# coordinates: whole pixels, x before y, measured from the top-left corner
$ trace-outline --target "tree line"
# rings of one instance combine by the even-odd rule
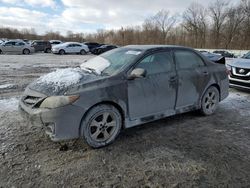
[[[26,29],[20,30],[9,28],[0,28],[0,38],[7,38],[14,39],[14,38],[35,40],[38,39],[50,40],[55,39],[65,41],[76,41],[80,42],[89,41],[121,45],[138,44],[169,44],[189,46],[195,48],[209,48],[238,49],[250,49],[250,0],[242,0],[237,3],[231,3],[225,0],[215,0],[206,7],[194,1],[182,14],[171,15],[169,10],[161,10],[156,14],[146,19],[142,25],[123,27],[117,30],[106,30],[100,29],[96,32],[91,34],[81,33],[73,33],[72,31],[68,31],[66,35],[62,35],[58,32],[50,31],[43,35],[38,35],[34,29]]]

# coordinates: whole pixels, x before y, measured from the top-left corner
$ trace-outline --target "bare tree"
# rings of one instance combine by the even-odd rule
[[[234,38],[239,32],[240,27],[242,23],[244,20],[244,14],[243,10],[241,6],[237,6],[239,7],[230,7],[227,12],[226,20],[224,30],[225,31],[224,36],[225,42],[224,42],[226,50],[228,48]]]
[[[214,42],[215,48],[218,48],[220,45],[221,32],[222,32],[223,25],[225,22],[227,15],[227,11],[229,3],[223,0],[216,0],[215,2],[210,4],[209,9],[210,14],[212,21],[212,38],[214,38]]]
[[[183,24],[184,28],[188,31],[190,35],[192,40],[194,40],[194,44],[192,44],[196,47],[200,47],[201,48],[205,46],[206,42],[206,34],[207,26],[206,13],[206,9],[201,5],[197,3],[192,3],[188,9],[184,12],[183,17]]]
[[[147,27],[151,27],[151,29],[158,29],[161,33],[161,37],[162,43],[166,43],[166,39],[168,34],[173,27],[176,22],[176,16],[171,16],[169,12],[170,11],[162,10],[155,15],[151,17],[145,21],[145,25],[147,25]]]

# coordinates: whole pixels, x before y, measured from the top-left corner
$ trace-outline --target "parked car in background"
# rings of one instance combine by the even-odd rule
[[[36,40],[32,42],[31,45],[31,46],[35,48],[35,52],[37,52],[41,51],[45,53],[50,53],[51,51],[52,46],[51,45],[49,41],[40,40]]]
[[[52,48],[52,52],[55,54],[61,54],[59,55],[70,54],[79,54],[84,55],[88,53],[89,51],[89,50],[88,46],[80,43],[74,42],[67,42],[65,43],[53,46]]]
[[[115,45],[102,45],[102,46],[94,48],[93,48],[91,52],[96,55],[98,55],[111,50],[117,48],[119,48]]]
[[[101,44],[93,42],[84,42],[83,44],[87,45],[89,49],[89,50],[91,53],[93,49],[101,46],[102,45],[104,44]]]
[[[224,100],[228,95],[228,78],[226,67],[212,62],[193,49],[177,46],[164,46],[166,45],[144,46],[136,45],[118,48],[103,54],[83,63],[80,68],[73,69],[71,68],[58,70],[42,77],[30,84],[26,89],[19,103],[20,111],[22,115],[38,125],[44,126],[47,133],[53,141],[58,141],[70,139],[83,138],[91,146],[95,148],[99,148],[107,145],[113,142],[123,128],[128,128],[173,115],[195,110],[200,110],[203,115],[212,115],[216,110],[220,101]]]
[[[230,58],[236,58],[236,56],[234,54],[224,50],[217,50],[212,53],[214,53],[222,55],[223,57]]]
[[[60,44],[64,43],[63,42],[59,40],[51,40],[49,41],[52,46]]]
[[[250,52],[247,53],[241,57],[244,59],[250,59]]]
[[[230,86],[243,89],[247,89],[250,90],[250,59],[246,59],[238,58],[230,62],[226,65],[229,72],[230,72],[229,77]]]
[[[36,50],[28,44],[20,40],[11,40],[9,41],[3,42],[0,46],[0,54],[5,53],[9,53],[24,54],[26,55],[34,52]]]
[[[224,56],[223,56],[219,54],[212,53],[205,51],[201,52],[203,51],[199,51],[210,60],[216,63],[223,64],[225,64],[226,61]]]

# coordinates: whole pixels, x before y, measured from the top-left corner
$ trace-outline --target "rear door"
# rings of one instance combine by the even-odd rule
[[[174,54],[175,56],[175,60],[177,69],[178,79],[178,90],[177,97],[176,110],[186,108],[188,112],[188,109],[195,106],[199,104],[200,97],[203,92],[209,81],[209,76],[210,74],[203,60],[199,55],[194,52],[190,50],[175,50]]]
[[[25,45],[25,43],[21,42],[15,42],[15,47],[14,48],[15,52],[22,53],[23,49]]]
[[[75,53],[79,53],[83,48],[82,45],[78,44],[74,44],[74,51]]]
[[[138,63],[135,67],[130,70],[131,71],[136,68],[144,68],[147,72],[146,77],[141,78],[137,78],[133,80],[128,80],[128,99],[129,115],[131,120],[139,118],[145,117],[159,113],[167,113],[165,112],[173,113],[174,111],[176,99],[176,73],[171,52],[169,51],[163,51],[161,52],[157,52],[147,56]]]
[[[65,50],[66,50],[66,53],[74,53],[74,44],[68,44]]]

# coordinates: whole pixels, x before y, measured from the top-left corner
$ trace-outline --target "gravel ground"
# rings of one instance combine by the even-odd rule
[[[214,115],[207,117],[202,116],[195,112],[187,113],[129,129],[123,131],[117,140],[108,147],[96,150],[90,148],[81,140],[76,140],[65,143],[52,143],[41,128],[32,126],[21,118],[17,110],[18,99],[27,84],[39,76],[58,68],[75,67],[92,56],[69,55],[61,56],[43,53],[32,55],[0,55],[0,187],[133,187],[250,187],[250,97],[249,93],[232,89],[228,98],[222,102]]]

